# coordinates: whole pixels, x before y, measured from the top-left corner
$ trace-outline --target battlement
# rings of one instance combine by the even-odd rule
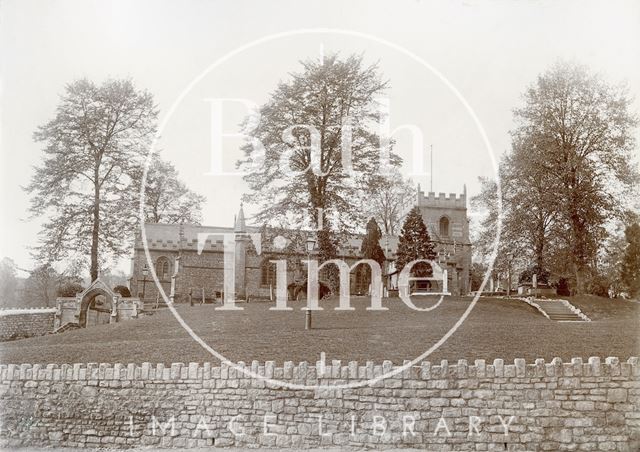
[[[234,233],[234,229],[229,227],[189,225],[165,224],[145,223],[147,246],[150,250],[159,251],[178,251],[182,249],[193,250],[198,250],[198,237],[200,233],[218,234],[217,236],[213,235],[207,238],[204,248],[205,251],[223,251],[223,240],[221,234],[230,233]],[[141,234],[137,234],[135,241],[135,249],[141,249],[145,246]],[[259,232],[260,228],[253,226],[246,227],[248,233]]]
[[[418,207],[431,207],[454,208],[461,208],[466,209],[466,189],[462,194],[450,193],[447,195],[446,193],[442,193],[428,192],[426,195],[422,190],[418,190]]]
[[[333,360],[327,363],[321,361],[296,363],[286,360],[281,366],[274,361],[261,362],[254,360],[250,364],[240,361],[231,367],[226,363],[197,362],[181,363],[130,363],[18,364],[0,364],[0,382],[19,381],[128,381],[177,381],[188,383],[206,380],[230,380],[249,379],[253,380],[272,379],[267,387],[283,387],[282,381],[292,384],[313,386],[352,383],[364,380],[377,380],[368,386],[375,388],[385,388],[384,374],[394,381],[407,380],[419,381],[424,380],[462,380],[466,382],[470,379],[516,379],[522,386],[534,384],[545,386],[552,377],[570,377],[592,383],[591,378],[622,380],[627,379],[633,380],[640,374],[639,357],[629,357],[626,361],[613,356],[602,359],[593,355],[585,361],[580,357],[563,360],[557,356],[550,361],[540,358],[528,362],[518,357],[510,363],[502,359],[496,359],[488,362],[481,358],[471,363],[464,359],[453,362],[444,359],[440,363],[425,361],[413,364],[405,359],[402,368],[387,359],[381,363]],[[617,403],[621,393],[613,390]],[[612,388],[611,383],[605,383],[603,387]],[[539,388],[532,388],[528,391],[535,391]]]

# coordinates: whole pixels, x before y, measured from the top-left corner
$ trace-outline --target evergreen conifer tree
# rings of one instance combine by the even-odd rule
[[[382,265],[385,259],[385,254],[379,243],[382,236],[382,233],[375,219],[372,217],[368,222],[366,228],[366,234],[361,245],[361,253],[365,259],[372,259]]]
[[[625,236],[628,243],[625,250],[621,266],[621,278],[624,286],[631,297],[637,297],[640,293],[640,224],[634,223],[627,227],[625,231]]]
[[[396,268],[399,272],[411,261],[419,259],[433,260],[436,256],[434,246],[420,212],[418,208],[414,207],[409,213],[406,218],[399,237],[396,264]]]

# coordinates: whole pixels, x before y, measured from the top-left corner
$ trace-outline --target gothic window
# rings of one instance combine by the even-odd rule
[[[276,283],[276,264],[272,263],[265,259],[261,267],[261,285],[266,286],[271,286],[275,287]]]
[[[169,266],[169,260],[165,257],[159,257],[156,263],[156,273],[160,281],[166,281],[170,279]]]
[[[442,237],[448,237],[449,235],[449,219],[445,216],[444,216],[440,218],[439,225],[439,235]]]
[[[355,292],[359,294],[367,293],[370,282],[370,267],[366,264],[361,264],[356,267],[355,274]]]

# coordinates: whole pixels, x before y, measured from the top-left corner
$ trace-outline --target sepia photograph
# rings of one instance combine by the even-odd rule
[[[640,451],[640,0],[0,0],[0,451],[190,450],[423,451]]]

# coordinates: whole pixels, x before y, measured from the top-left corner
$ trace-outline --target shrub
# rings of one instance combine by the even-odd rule
[[[68,282],[63,284],[58,288],[57,293],[57,297],[75,297],[79,293],[83,292],[84,288],[81,284],[74,282]]]
[[[570,286],[569,285],[569,281],[565,278],[559,278],[558,282],[556,290],[557,290],[557,295],[564,296],[570,296],[571,294]]]
[[[114,293],[115,292],[118,293],[123,297],[131,297],[131,294],[129,288],[125,286],[121,285],[118,285],[113,288]]]
[[[590,280],[588,284],[588,293],[598,296],[603,297],[609,298],[609,290],[610,284],[606,277],[599,275],[593,275]]]
[[[298,295],[302,294],[306,297],[307,284],[306,280],[298,282],[294,282],[288,285],[289,296],[295,300],[298,299]],[[323,282],[319,280],[319,299],[323,299],[331,296],[331,291],[329,286]]]

